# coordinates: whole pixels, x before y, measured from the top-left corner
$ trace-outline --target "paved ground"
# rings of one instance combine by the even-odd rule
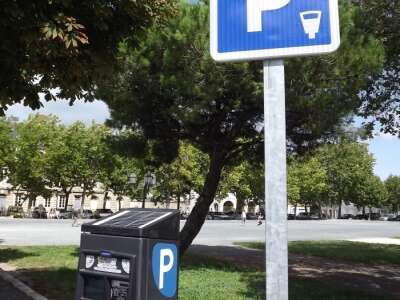
[[[289,240],[344,240],[364,238],[384,238],[400,236],[400,222],[340,220],[329,220],[327,221],[289,221]],[[79,244],[80,227],[71,227],[72,220],[40,220],[0,218],[0,245],[58,245]],[[239,221],[207,221],[198,237],[194,240],[196,244],[213,245],[230,245],[236,241],[259,241],[264,239],[264,226],[256,226],[255,220],[248,222],[245,226],[241,225]]]
[[[19,291],[13,286],[9,283],[1,279],[0,280],[0,299],[5,300],[29,300],[32,298],[29,298],[24,294]]]

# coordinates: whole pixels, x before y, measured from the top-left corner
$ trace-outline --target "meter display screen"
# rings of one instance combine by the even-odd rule
[[[117,266],[117,258],[99,256],[98,258],[97,256],[97,264],[94,268],[95,270],[100,271],[111,273],[116,273],[120,274],[122,271]]]

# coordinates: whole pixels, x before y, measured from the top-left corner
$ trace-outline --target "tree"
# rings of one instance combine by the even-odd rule
[[[294,214],[296,217],[297,213],[297,205],[301,205],[300,190],[300,177],[298,165],[297,161],[293,159],[289,160],[289,161],[287,173],[287,192],[288,204],[289,204],[293,205],[295,209]]]
[[[137,183],[129,183],[129,177],[132,173],[136,175],[140,173],[143,168],[142,163],[137,160],[129,158],[123,157],[117,153],[113,153],[109,151],[106,156],[110,158],[103,167],[100,173],[99,178],[102,184],[104,192],[103,209],[107,208],[106,207],[106,203],[109,192],[112,192],[117,198],[119,211],[121,208],[121,202],[124,195],[132,194],[133,191],[135,191],[135,186],[137,189]]]
[[[17,138],[14,151],[13,156],[9,163],[10,172],[9,179],[10,184],[18,191],[23,191],[27,193],[24,201],[28,200],[28,208],[30,209],[38,196],[48,197],[51,194],[50,185],[46,172],[46,154],[49,147],[57,134],[56,128],[59,121],[54,117],[50,117],[39,115],[29,117],[27,121],[17,124]]]
[[[380,0],[357,0],[360,10],[359,16],[357,20],[365,29],[374,34],[376,38],[380,40],[385,49],[385,58],[383,71],[372,77],[369,87],[361,94],[363,102],[360,112],[361,116],[368,118],[366,122],[367,127],[371,133],[378,123],[378,129],[383,132],[400,136],[400,112],[399,108],[400,102],[400,87],[399,83],[400,77],[400,49],[397,44],[400,39],[400,2],[396,0],[378,1]]]
[[[385,185],[378,176],[375,175],[365,176],[364,180],[358,182],[358,185],[356,191],[356,195],[359,197],[353,198],[352,202],[359,207],[363,208],[363,214],[365,214],[365,207],[369,207],[369,214],[371,215],[372,211],[372,207],[378,208],[385,205],[388,197],[388,193]]]
[[[203,153],[191,145],[186,143],[180,143],[178,156],[176,158],[172,163],[163,165],[157,169],[156,173],[158,182],[154,190],[156,196],[153,198],[155,202],[161,202],[169,204],[174,198],[177,202],[177,208],[180,209],[181,198],[187,196],[193,191],[199,192],[204,182],[204,174],[208,164],[208,157]]]
[[[261,153],[263,136],[258,125],[263,122],[263,96],[261,67],[259,63],[216,64],[209,56],[208,7],[203,1],[196,5],[182,4],[178,16],[170,21],[166,27],[149,30],[145,39],[135,51],[126,46],[121,53],[124,71],[114,79],[100,88],[99,97],[107,102],[111,110],[113,126],[120,128],[127,126],[139,130],[150,140],[154,141],[155,153],[171,160],[176,156],[180,141],[187,141],[209,156],[209,168],[198,200],[180,234],[181,253],[184,253],[200,230],[216,194],[222,171],[226,167],[239,164],[243,153],[250,157]],[[288,116],[288,137],[290,150],[301,152],[332,136],[343,117],[353,111],[359,102],[357,94],[369,74],[378,70],[381,62],[379,49],[375,40],[357,28],[352,27],[354,14],[357,9],[346,2],[343,17],[343,46],[337,54],[326,57],[294,60],[287,64]],[[336,82],[343,83],[337,88]]]
[[[12,160],[13,154],[15,150],[15,130],[11,121],[11,120],[4,118],[0,118],[0,146],[1,144],[0,151],[0,173],[0,179],[4,175],[2,170],[6,171],[9,167],[10,160]]]
[[[254,162],[246,160],[237,165],[225,168],[222,173],[217,195],[219,199],[225,198],[230,193],[234,193],[237,201],[237,211],[242,211],[242,208],[251,202],[255,205],[264,206],[265,202],[264,181],[264,164],[259,162]]]
[[[75,149],[77,157],[76,158],[80,168],[77,174],[76,182],[82,189],[82,198],[81,207],[84,207],[85,200],[87,195],[92,193],[97,185],[101,180],[104,170],[108,168],[104,167],[112,164],[111,156],[109,154],[108,147],[106,140],[110,138],[111,134],[109,129],[103,125],[93,124],[89,127],[86,127],[82,122],[77,122],[71,128],[79,138],[76,142]]]
[[[309,155],[305,157],[294,158],[289,166],[288,194],[289,202],[293,204],[297,207],[297,205],[303,205],[305,208],[310,207],[317,207],[320,215],[322,215],[322,206],[328,203],[328,177],[327,173],[318,157],[314,155]]]
[[[385,185],[388,192],[388,204],[392,206],[392,211],[396,213],[398,213],[400,204],[400,176],[396,176],[390,175],[385,181]]]
[[[339,208],[338,217],[341,217],[342,204],[347,203],[360,201],[359,189],[365,181],[373,176],[373,170],[374,160],[373,156],[369,153],[366,145],[362,144],[342,142],[334,145],[327,145],[322,147],[317,151],[318,158],[326,172],[327,176],[327,180],[329,187],[329,196],[331,203],[337,205]]]
[[[174,10],[175,1],[168,0],[110,1],[101,0],[89,1],[37,0],[39,1],[2,1],[0,5],[0,30],[2,39],[0,50],[0,114],[10,105],[21,102],[35,110],[42,105],[39,93],[44,93],[46,101],[59,97],[73,101],[77,98],[88,100],[93,100],[93,93],[97,86],[115,67],[117,50],[121,41],[126,42],[135,47],[145,28],[156,22],[163,22]]]

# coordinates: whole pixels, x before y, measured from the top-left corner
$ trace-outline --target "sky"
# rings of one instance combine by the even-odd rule
[[[97,101],[90,103],[85,103],[77,100],[73,106],[69,106],[67,101],[58,100],[60,101],[45,103],[43,108],[34,112],[30,109],[19,104],[10,107],[7,112],[7,116],[13,116],[18,117],[20,121],[25,120],[31,113],[38,113],[47,115],[51,114],[59,117],[64,124],[70,124],[76,121],[82,121],[88,124],[93,122],[102,123],[109,117],[109,111],[107,105],[101,101]],[[391,174],[400,176],[400,138],[385,134],[381,134],[369,141],[369,150],[375,157],[376,161],[375,168],[375,172],[380,178],[384,180]]]

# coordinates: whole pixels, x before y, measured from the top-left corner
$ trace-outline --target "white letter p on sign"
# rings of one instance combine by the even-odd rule
[[[291,0],[247,0],[247,32],[257,32],[262,31],[262,12],[265,11],[274,10],[279,9],[288,4]]]
[[[172,268],[174,263],[174,255],[171,249],[161,249],[160,254],[160,264],[159,283],[159,288],[160,290],[164,288],[164,274],[169,272]],[[168,257],[168,264],[166,264],[166,257]]]

